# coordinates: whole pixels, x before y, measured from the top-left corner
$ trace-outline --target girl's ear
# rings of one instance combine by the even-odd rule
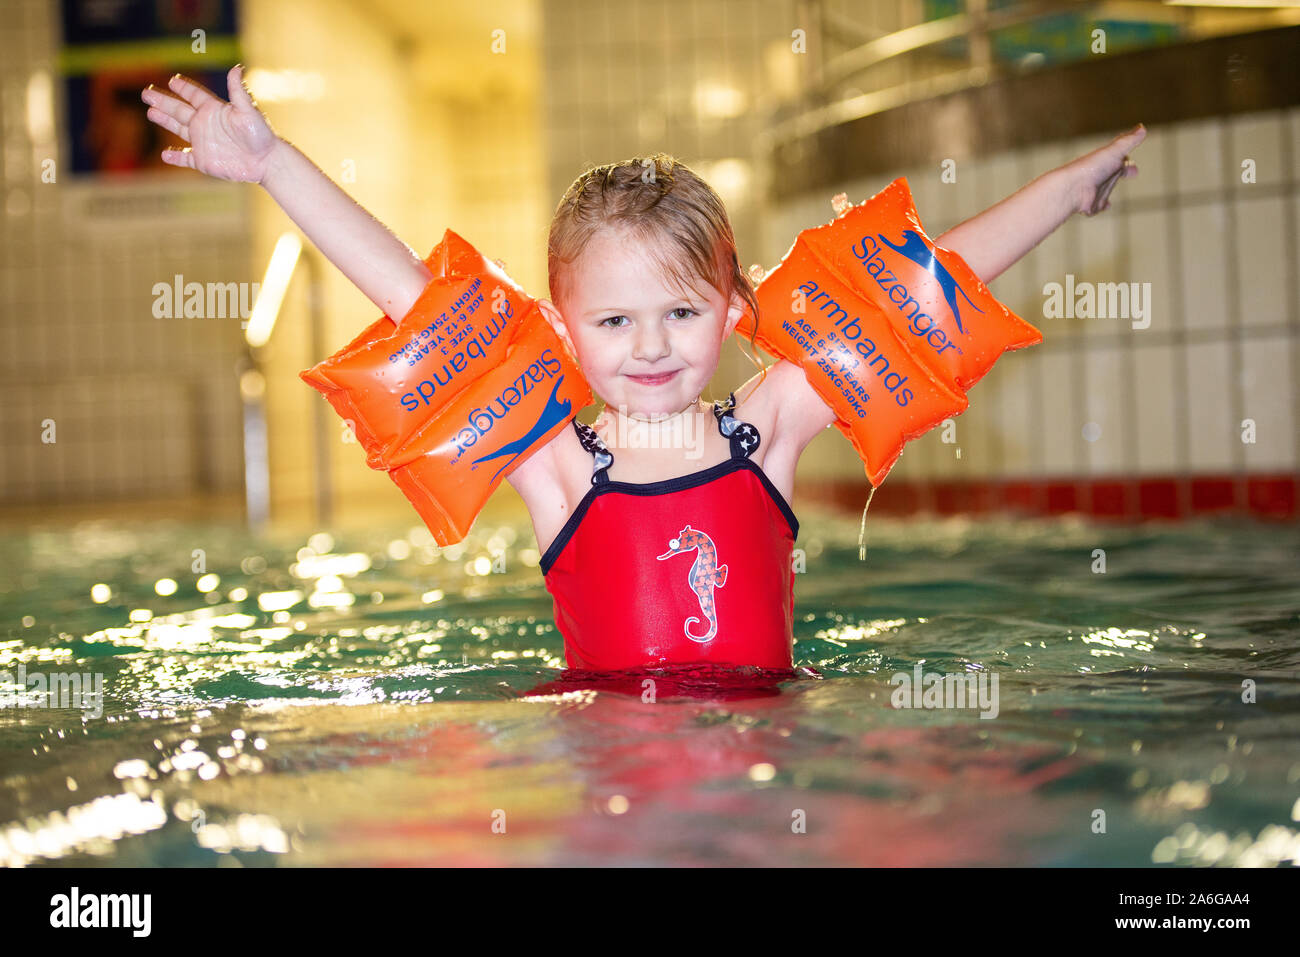
[[[724,340],[732,334],[744,314],[746,307],[745,301],[738,293],[734,292],[731,295],[724,330]]]
[[[576,357],[576,351],[565,324],[561,313],[551,301],[544,299],[535,300],[543,316],[556,334],[561,340],[572,355]]]

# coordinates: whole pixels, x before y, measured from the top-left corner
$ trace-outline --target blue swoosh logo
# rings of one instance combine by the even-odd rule
[[[471,466],[506,455],[511,456],[492,477],[492,482],[535,442],[555,425],[570,416],[572,405],[570,400],[559,401],[556,397],[564,378],[562,374],[557,380],[550,396],[537,421],[523,436],[472,462]]]
[[[888,240],[883,234],[878,234],[881,241],[931,274],[939,284],[954,316],[958,330],[966,334],[955,293],[960,292],[973,309],[978,312],[984,312],[974,305],[967,293],[958,285],[954,277],[937,259],[930,248],[919,234],[907,228],[904,232],[904,241],[902,245],[896,245]]]

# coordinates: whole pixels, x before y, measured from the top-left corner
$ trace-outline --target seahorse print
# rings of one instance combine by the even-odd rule
[[[708,630],[700,636],[691,633],[691,626],[702,620],[693,616],[687,618],[684,624],[684,634],[691,640],[702,643],[711,640],[717,634],[717,617],[712,588],[724,586],[727,576],[727,565],[717,565],[717,554],[715,545],[707,534],[687,525],[669,543],[669,551],[656,557],[663,560],[695,549],[696,556],[689,573],[688,581],[700,604],[701,610],[709,624]]]

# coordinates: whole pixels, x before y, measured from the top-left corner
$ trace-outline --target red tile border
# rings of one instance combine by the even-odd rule
[[[1252,513],[1273,518],[1293,519],[1297,517],[1297,481],[1293,478],[1253,476],[1247,479],[1247,495],[1248,507]]]
[[[1236,508],[1235,495],[1236,482],[1232,478],[1198,476],[1190,478],[1191,490],[1191,508],[1193,512],[1229,511]]]
[[[1208,515],[1238,514],[1279,521],[1300,521],[1300,475],[1286,474],[1111,477],[1092,479],[1014,479],[973,481],[885,482],[872,498],[872,514],[902,516],[925,514],[978,516],[984,514],[1057,515],[1075,512],[1101,520],[1127,520],[1178,519]],[[861,482],[830,480],[800,482],[799,497],[835,505],[860,513],[869,488],[864,478]]]
[[[1045,483],[1046,497],[1046,512],[1052,515],[1080,511],[1080,503],[1078,499],[1079,483],[1073,482],[1050,481]]]
[[[1129,485],[1121,481],[1096,481],[1091,484],[1089,499],[1089,514],[1098,518],[1124,519],[1131,517],[1128,501],[1129,497]]]
[[[1138,498],[1137,513],[1141,518],[1162,518],[1177,519],[1183,515],[1177,479],[1151,479],[1136,480]]]
[[[1040,499],[1039,489],[1036,483],[1025,481],[1007,481],[1000,483],[1000,507],[1005,510],[1032,512],[1038,511]]]

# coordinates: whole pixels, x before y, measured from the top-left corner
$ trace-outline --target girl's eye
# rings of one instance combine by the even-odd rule
[[[627,316],[614,316],[602,320],[597,325],[615,328],[622,328],[625,324],[627,320]],[[687,307],[678,307],[669,314],[675,318],[681,320],[689,319],[698,314],[696,311]]]

